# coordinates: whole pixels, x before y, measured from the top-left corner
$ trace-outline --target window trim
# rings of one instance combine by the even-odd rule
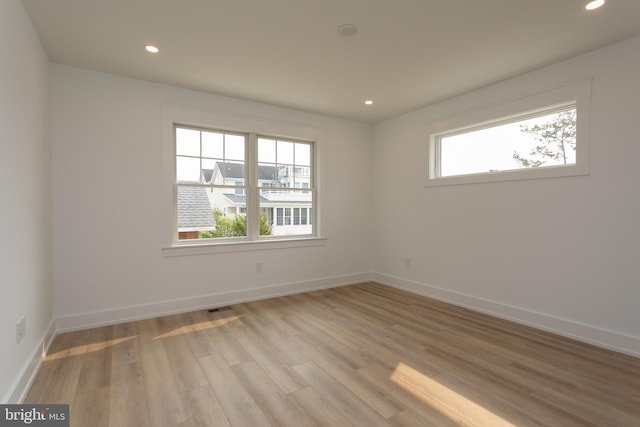
[[[166,195],[164,205],[167,213],[165,223],[164,243],[162,250],[163,256],[177,256],[287,248],[324,245],[327,239],[324,235],[323,207],[324,173],[322,150],[325,134],[324,130],[304,125],[292,124],[245,116],[224,114],[216,112],[171,105],[163,105],[163,185],[162,194]],[[174,189],[175,179],[175,125],[205,129],[213,129],[231,133],[256,134],[288,140],[313,142],[313,170],[315,186],[313,217],[315,224],[315,234],[276,236],[259,236],[251,241],[251,236],[241,240],[233,238],[227,239],[197,241],[191,240],[177,240],[177,203]],[[257,145],[249,143],[248,172],[252,175],[244,178],[249,179],[258,175],[253,170],[257,165]]]
[[[260,240],[254,241],[227,241],[222,243],[214,242],[182,244],[173,246],[166,246],[161,249],[164,257],[171,257],[226,253],[245,252],[263,250],[271,250],[297,248],[322,246],[326,245],[327,237],[304,237],[304,238]]]
[[[589,175],[590,115],[590,101],[592,78],[577,81],[542,92],[506,101],[427,124],[424,128],[429,136],[427,155],[426,187],[537,179]],[[436,175],[439,158],[437,137],[446,134],[459,133],[467,129],[471,130],[515,120],[519,117],[526,117],[532,113],[568,105],[575,104],[577,119],[576,164],[530,168],[440,177]]]

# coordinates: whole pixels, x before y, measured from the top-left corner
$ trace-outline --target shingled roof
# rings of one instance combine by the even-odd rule
[[[277,205],[311,205],[311,199],[307,200],[297,199],[293,197],[290,199],[278,199],[274,200],[260,195],[259,198],[259,203],[261,207],[271,207]],[[227,193],[222,194],[233,204],[237,206],[246,206],[246,196],[242,195]]]
[[[177,189],[178,211],[178,229],[194,229],[205,230],[214,229],[216,224],[210,204],[204,187],[186,186],[179,186]]]
[[[245,174],[244,165],[243,163],[227,162],[216,162],[216,164],[221,171],[225,178],[233,178],[242,179],[246,178]],[[258,180],[277,180],[277,171],[275,166],[261,164],[258,167]],[[206,183],[211,182],[213,175],[213,169],[203,169],[202,172]]]

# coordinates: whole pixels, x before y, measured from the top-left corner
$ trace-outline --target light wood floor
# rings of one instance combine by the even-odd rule
[[[589,426],[640,426],[640,360],[386,287],[370,283],[237,305],[215,313],[201,311],[58,335],[26,399],[26,403],[71,403],[71,426],[333,426]]]

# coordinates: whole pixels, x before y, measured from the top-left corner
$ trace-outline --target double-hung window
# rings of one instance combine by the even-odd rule
[[[175,230],[174,241],[178,243],[190,243],[254,241],[287,238],[312,237],[316,235],[311,217],[316,203],[315,142],[250,133],[235,132],[205,128],[188,125],[174,124],[175,148]]]
[[[251,117],[228,115],[176,106],[163,106],[164,163],[167,213],[166,218],[168,243],[163,249],[164,256],[176,256],[324,245],[326,239],[322,234],[322,162],[321,149],[325,135],[323,130],[313,127]],[[174,214],[169,215],[171,203]]]

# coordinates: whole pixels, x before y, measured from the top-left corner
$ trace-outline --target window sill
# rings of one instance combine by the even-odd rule
[[[579,176],[589,175],[588,165],[578,164],[569,166],[551,166],[536,168],[473,174],[451,176],[436,178],[429,178],[425,187],[431,187],[455,185],[513,181],[539,179]]]
[[[327,237],[307,237],[305,238],[298,238],[278,239],[255,241],[246,241],[215,243],[189,243],[185,244],[179,243],[173,246],[162,248],[162,253],[164,257],[171,257],[240,252],[283,249],[304,247],[325,246]]]

